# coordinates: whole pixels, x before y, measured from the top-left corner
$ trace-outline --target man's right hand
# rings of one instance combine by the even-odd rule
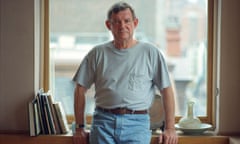
[[[77,128],[76,131],[73,136],[73,143],[76,144],[88,144],[88,133],[85,132],[84,128]]]

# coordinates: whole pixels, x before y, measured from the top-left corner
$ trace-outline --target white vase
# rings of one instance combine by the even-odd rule
[[[199,118],[195,116],[194,116],[193,112],[194,102],[190,101],[187,104],[187,116],[183,117],[179,120],[179,126],[186,129],[197,129],[201,127],[201,122]]]

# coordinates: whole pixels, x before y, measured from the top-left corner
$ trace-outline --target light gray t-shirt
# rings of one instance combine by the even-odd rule
[[[149,108],[152,102],[153,97],[155,94],[155,87],[162,89],[170,86],[170,80],[166,64],[163,56],[159,49],[153,45],[147,43],[139,42],[134,46],[130,48],[118,50],[120,49],[115,48],[111,41],[110,42],[94,47],[83,60],[73,79],[74,81],[87,88],[89,88],[94,82],[96,91],[95,98],[96,106],[104,108],[109,108],[126,107],[130,109],[137,110],[141,110]]]

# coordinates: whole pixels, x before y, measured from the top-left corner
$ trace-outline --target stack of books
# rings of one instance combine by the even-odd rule
[[[63,108],[60,102],[54,102],[52,95],[49,92],[45,93],[41,88],[33,100],[28,103],[29,113],[29,120],[30,136],[36,136],[40,134],[48,134],[46,135],[55,134],[64,134],[68,133],[69,129],[67,122],[66,116]]]

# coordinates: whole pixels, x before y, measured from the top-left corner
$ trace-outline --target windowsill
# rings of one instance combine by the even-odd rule
[[[31,144],[35,144],[37,140],[38,144],[52,143],[50,144],[72,144],[72,133],[67,133],[69,134],[59,135],[40,135],[35,137],[31,137],[27,134],[0,134],[0,139],[1,143],[2,143],[15,144],[13,143],[24,144],[26,143]],[[229,144],[229,137],[227,136],[222,136],[216,135],[212,133],[205,133],[202,135],[194,136],[184,135],[180,133],[179,134],[179,144],[192,144],[194,140],[194,144],[203,144],[201,143],[208,144]],[[158,137],[157,135],[153,135],[152,137],[151,144],[158,144]]]

